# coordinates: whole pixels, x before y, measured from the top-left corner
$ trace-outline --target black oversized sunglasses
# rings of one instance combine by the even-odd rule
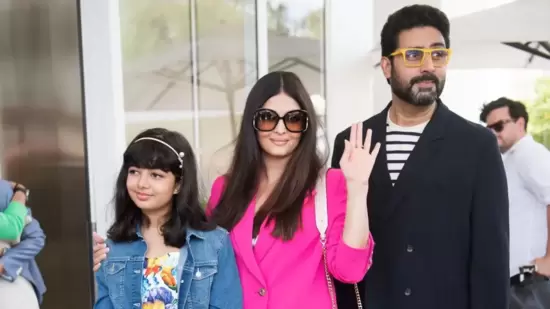
[[[308,127],[309,118],[308,113],[304,110],[293,110],[286,113],[285,115],[281,116],[275,111],[270,109],[263,108],[257,110],[254,115],[253,120],[253,126],[256,130],[260,131],[265,132],[273,131],[277,126],[280,120],[283,120],[284,125],[287,130],[292,133],[301,133],[306,131]]]
[[[514,120],[510,119],[506,119],[508,120],[501,120],[494,123],[490,125],[487,125],[487,128],[491,129],[498,133],[499,133],[503,130],[505,125],[509,123],[514,122]]]

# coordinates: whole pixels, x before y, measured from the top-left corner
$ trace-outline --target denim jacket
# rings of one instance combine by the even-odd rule
[[[7,280],[13,282],[19,275],[28,280],[33,286],[37,295],[38,300],[41,304],[46,288],[43,278],[36,262],[35,258],[44,247],[46,237],[37,220],[33,218],[25,227],[21,236],[21,241],[6,251],[6,253],[0,258],[0,262],[4,267],[4,271],[0,276],[0,280]],[[13,195],[13,191],[9,182],[0,179],[0,211],[3,211],[7,206]]]
[[[180,259],[177,270],[178,309],[242,309],[242,290],[232,245],[227,232],[220,227],[212,231],[198,231],[188,228],[186,243],[180,250]],[[110,240],[106,242],[110,250],[96,274],[98,292],[94,309],[141,309],[141,289],[143,277],[143,268],[147,247],[142,235],[138,232],[139,240],[126,243],[115,243]]]

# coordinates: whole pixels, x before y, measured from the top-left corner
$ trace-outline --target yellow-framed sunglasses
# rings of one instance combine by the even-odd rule
[[[401,48],[389,55],[392,56],[402,55],[403,61],[406,67],[420,67],[423,65],[427,55],[431,55],[431,60],[434,67],[442,67],[446,66],[449,62],[452,52],[451,48]]]

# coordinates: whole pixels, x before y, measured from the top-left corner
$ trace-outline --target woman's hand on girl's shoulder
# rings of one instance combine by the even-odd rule
[[[105,260],[107,257],[107,253],[109,252],[109,248],[107,247],[105,239],[101,236],[95,232],[93,234],[93,239],[94,243],[93,248],[93,271],[96,272],[98,271],[101,265],[101,262]]]

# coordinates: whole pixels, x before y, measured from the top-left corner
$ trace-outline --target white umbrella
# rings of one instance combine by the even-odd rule
[[[453,52],[449,67],[453,69],[473,69],[496,68],[502,69],[505,68],[517,68],[550,70],[550,52],[536,42],[531,43],[529,49],[522,43],[512,43],[517,45],[511,46],[507,43],[491,42],[452,42]],[[524,46],[525,50],[521,50],[518,46]]]
[[[516,1],[489,9],[455,18],[451,20],[451,37],[453,42],[475,41],[478,42],[517,42],[540,41],[550,41],[550,0],[516,0]]]

